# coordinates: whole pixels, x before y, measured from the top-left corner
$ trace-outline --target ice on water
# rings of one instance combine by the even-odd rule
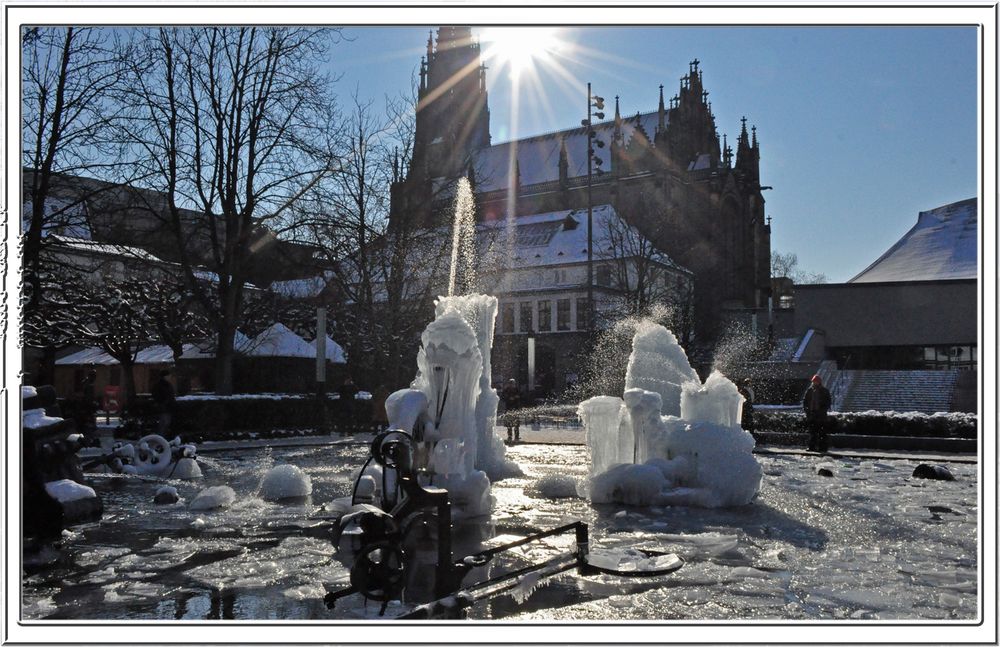
[[[634,337],[623,397],[598,396],[580,404],[579,413],[585,425],[592,461],[588,493],[594,503],[618,503],[640,506],[682,505],[704,507],[723,507],[749,504],[759,492],[763,472],[752,452],[755,443],[751,435],[739,426],[742,398],[734,384],[717,370],[702,384],[672,333],[662,326],[643,321]]]

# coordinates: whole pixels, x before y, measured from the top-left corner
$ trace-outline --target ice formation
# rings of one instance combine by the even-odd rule
[[[273,467],[266,473],[261,483],[261,495],[265,500],[276,501],[284,499],[305,497],[312,494],[312,485],[310,477],[297,466],[284,464]]]
[[[427,327],[421,337],[422,345],[417,357],[418,372],[410,388],[394,392],[385,403],[390,428],[412,431],[419,448],[413,462],[424,484],[445,488],[449,491],[455,517],[471,517],[489,514],[491,509],[490,480],[519,473],[518,467],[505,458],[505,446],[493,432],[499,398],[490,385],[490,358],[497,304],[495,296],[468,295],[453,297],[441,297],[436,303],[436,318]]]
[[[676,505],[715,507],[742,505],[751,502],[758,493],[763,472],[752,453],[755,443],[752,436],[738,425],[743,398],[730,380],[716,371],[702,384],[672,333],[662,326],[645,321],[635,333],[623,398],[599,396],[581,403],[578,411],[585,425],[591,456],[589,495],[594,503],[619,503],[641,506]]]

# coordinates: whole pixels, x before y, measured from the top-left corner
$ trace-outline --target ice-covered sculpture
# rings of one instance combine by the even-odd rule
[[[505,446],[494,433],[498,396],[490,384],[490,356],[497,305],[496,297],[482,295],[440,297],[436,303],[436,317],[423,332],[417,359],[418,372],[410,387],[393,393],[386,399],[386,410],[390,428],[411,431],[418,446],[413,459],[422,485],[432,485],[449,490],[454,517],[471,517],[489,514],[491,509],[490,480],[519,473],[518,467],[505,459]]]
[[[758,493],[763,472],[752,453],[755,443],[753,437],[739,426],[742,397],[732,382],[716,371],[702,384],[672,333],[662,326],[645,321],[635,333],[623,398],[600,396],[581,403],[578,410],[585,426],[592,459],[588,492],[594,503],[622,503],[632,505],[686,505],[704,507],[720,507],[749,504]]]
[[[197,461],[197,450],[194,444],[183,444],[178,436],[169,442],[159,434],[150,434],[133,443],[118,442],[113,447],[111,453],[98,459],[95,471],[101,471],[149,476],[162,478],[191,479],[202,478],[202,473]]]

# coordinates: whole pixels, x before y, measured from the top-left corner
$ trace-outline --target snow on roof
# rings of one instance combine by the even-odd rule
[[[215,357],[215,339],[212,339],[196,344],[185,345],[180,359],[203,359]],[[233,347],[237,352],[247,354],[253,346],[253,341],[247,336],[238,330],[234,334],[234,342]]]
[[[515,173],[513,160],[515,155],[521,186],[559,180],[559,161],[561,145],[564,137],[566,145],[569,178],[587,176],[587,136],[585,127],[577,128],[496,144],[476,152],[475,171],[477,192],[507,189],[510,183],[509,174]],[[610,145],[614,128],[614,120],[594,124],[593,130],[605,144],[604,148],[595,147],[595,157],[602,160],[601,169],[609,173],[612,169]],[[658,125],[658,114],[656,111],[638,115],[638,121],[651,139]],[[636,117],[622,118],[622,134],[626,147],[636,129]]]
[[[954,279],[975,279],[977,275],[977,233],[978,229],[977,198],[971,198],[919,213],[916,225],[876,261],[848,282],[853,283],[902,281],[924,281]]]
[[[249,355],[257,357],[315,357],[316,349],[281,323],[275,323],[254,338]]]
[[[587,209],[557,211],[517,217],[511,234],[507,233],[508,222],[503,218],[480,225],[478,235],[483,257],[496,259],[498,266],[513,269],[554,266],[585,262],[587,258]],[[610,204],[595,205],[592,210],[594,258],[600,260],[629,257],[629,244],[611,242],[612,235],[619,239],[626,227],[638,238],[640,233],[621,219]],[[656,252],[652,258],[661,264],[678,269],[682,269],[663,252]]]
[[[118,365],[119,362],[100,348],[87,348],[56,360],[55,365]],[[174,362],[173,354],[169,346],[163,345],[155,345],[140,350],[136,355],[135,364],[170,364]],[[196,348],[194,344],[186,344],[183,346],[185,354],[191,349]]]
[[[342,347],[327,336],[326,339],[326,359],[333,363],[346,364],[346,355]],[[313,357],[315,354],[316,344],[317,340],[312,340],[309,344],[314,350]]]
[[[148,262],[162,263],[162,260],[143,249],[136,247],[116,244],[96,242],[90,239],[76,238],[60,235],[52,235],[51,240],[57,242],[61,247],[77,251],[110,256],[122,256]]]

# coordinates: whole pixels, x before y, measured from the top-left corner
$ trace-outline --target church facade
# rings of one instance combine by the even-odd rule
[[[441,27],[430,37],[421,63],[413,151],[405,177],[391,187],[390,229],[440,227],[450,224],[454,186],[460,177],[469,177],[475,190],[477,217],[481,222],[521,219],[539,214],[571,210],[585,216],[588,207],[608,206],[692,277],[695,338],[708,341],[720,332],[728,319],[766,311],[770,294],[770,225],[765,213],[759,169],[760,151],[755,127],[748,131],[745,118],[734,148],[719,137],[698,60],[692,61],[676,95],[665,102],[661,84],[657,111],[624,115],[616,97],[613,118],[592,124],[592,144],[585,126],[502,143],[491,143],[486,70],[470,27]],[[589,153],[597,172],[588,177]]]

